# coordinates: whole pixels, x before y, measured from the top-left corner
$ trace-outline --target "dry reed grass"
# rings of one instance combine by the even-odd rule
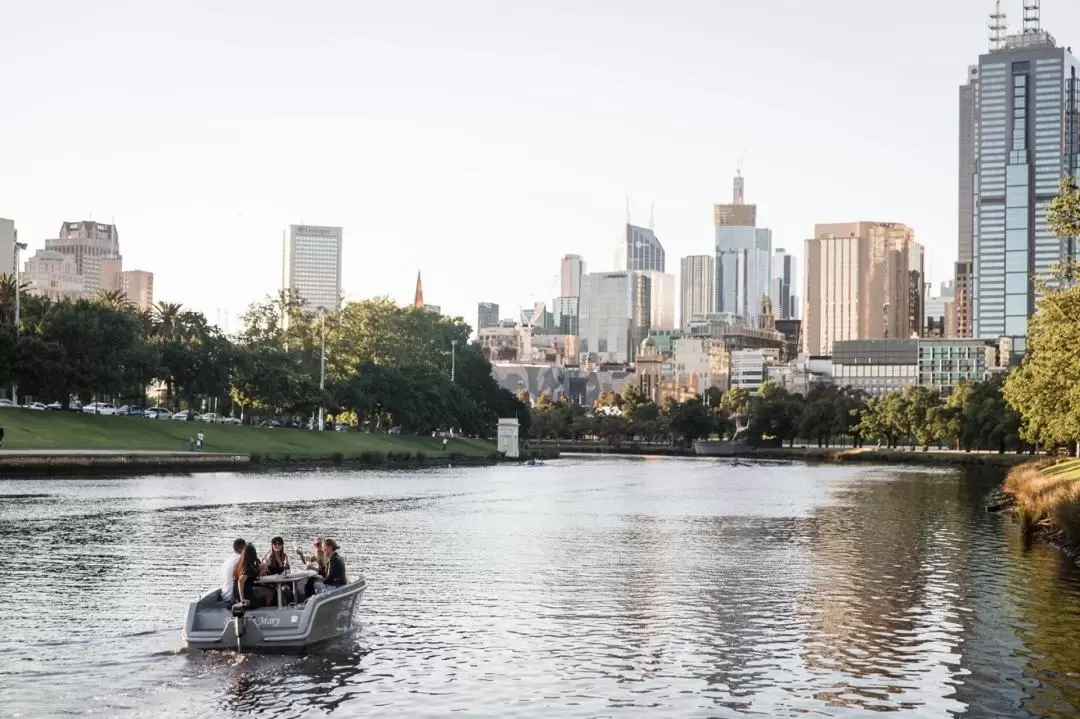
[[[1080,545],[1080,460],[1072,460],[1053,464],[1028,464],[1012,469],[1004,484],[1003,491],[1015,499],[1012,510],[1026,533],[1042,532],[1068,545]]]

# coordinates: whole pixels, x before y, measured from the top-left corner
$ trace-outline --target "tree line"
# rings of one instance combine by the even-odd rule
[[[520,416],[527,428],[529,413],[513,394],[498,387],[483,351],[467,342],[472,329],[460,318],[450,318],[415,308],[402,308],[385,298],[346,303],[341,309],[323,313],[309,312],[296,292],[284,292],[249,306],[239,334],[230,338],[198,312],[166,301],[140,312],[119,292],[103,292],[93,299],[52,301],[19,288],[21,311],[16,332],[14,312],[16,286],[11,275],[0,277],[0,386],[18,385],[20,395],[67,405],[72,398],[146,404],[147,387],[160,386],[160,401],[174,409],[209,407],[239,417],[311,417],[320,405],[339,420],[368,429],[424,433],[451,430],[473,436],[492,437],[500,417]],[[321,359],[325,342],[325,380],[320,390]]]
[[[601,440],[613,445],[629,442],[673,443],[688,446],[693,440],[711,438],[745,441],[749,446],[790,446],[798,442],[822,447],[841,446],[864,446],[868,441],[885,447],[948,446],[957,449],[1007,451],[1027,448],[1021,438],[1019,414],[1005,403],[1000,380],[960,384],[947,397],[928,387],[912,386],[900,391],[870,398],[858,390],[822,384],[813,386],[804,396],[767,381],[754,396],[739,387],[724,392],[711,387],[704,396],[657,405],[632,385],[620,394],[604,393],[590,411],[542,396],[534,403],[531,436],[536,439]]]

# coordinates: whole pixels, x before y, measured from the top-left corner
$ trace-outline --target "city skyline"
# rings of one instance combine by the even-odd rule
[[[918,228],[926,243],[930,282],[950,280],[956,255],[956,92],[968,68],[986,49],[987,1],[940,6],[923,1],[873,15],[856,3],[840,3],[844,24],[802,5],[779,17],[766,6],[690,3],[676,16],[633,3],[616,22],[624,32],[654,32],[658,56],[642,57],[594,30],[611,22],[609,14],[587,8],[569,30],[557,12],[521,25],[525,11],[513,8],[496,17],[467,2],[457,13],[426,4],[434,23],[460,31],[475,51],[461,51],[434,32],[422,31],[401,48],[382,39],[409,25],[411,14],[397,9],[364,10],[335,3],[284,22],[286,4],[269,2],[255,22],[266,44],[236,30],[251,19],[238,8],[222,8],[219,26],[206,29],[192,17],[177,18],[175,37],[234,38],[221,57],[191,59],[182,74],[174,36],[138,31],[161,24],[155,10],[107,2],[54,17],[31,4],[13,8],[0,36],[27,68],[12,80],[9,102],[21,111],[0,117],[0,147],[9,161],[0,180],[0,216],[13,218],[32,255],[64,217],[88,217],[120,226],[125,234],[124,264],[156,269],[156,295],[213,314],[221,309],[234,316],[278,287],[276,263],[259,251],[290,223],[316,220],[343,227],[364,251],[346,255],[342,284],[347,299],[387,295],[406,304],[415,267],[423,267],[430,294],[450,313],[470,318],[480,298],[511,307],[543,288],[554,264],[566,251],[581,254],[602,272],[628,195],[650,199],[670,259],[707,252],[710,205],[720,199],[740,156],[775,246],[799,247],[816,223],[836,217],[891,217]],[[781,97],[752,78],[724,72],[736,58],[779,73],[783,62],[731,30],[714,38],[705,27],[762,27],[819,80],[813,92],[797,88]],[[458,283],[472,254],[495,256],[509,235],[529,244],[553,244],[513,278],[492,276],[481,296]],[[333,66],[323,73],[312,40],[305,40],[287,63],[268,51],[287,35],[318,35],[342,68],[370,65],[364,55],[417,51],[415,63],[355,78]],[[870,96],[882,76],[889,76],[891,105],[850,117],[826,111],[851,86]],[[1043,24],[1065,47],[1076,40],[1080,7],[1056,0],[1043,3]],[[934,52],[898,59],[875,51],[872,39],[885,24],[891,37],[923,37]],[[625,117],[597,109],[629,88],[654,87],[650,107]],[[111,38],[75,68],[54,50],[87,34]],[[795,143],[779,128],[792,102],[803,109],[812,143]],[[856,169],[867,154],[891,169],[887,187],[871,189]],[[436,244],[425,217],[414,217],[417,203],[440,217],[453,235]],[[414,97],[431,97],[447,110],[429,123],[415,110]],[[71,104],[96,106],[95,114],[63,134]],[[320,76],[301,110],[284,88]],[[566,51],[552,62],[533,36],[562,38]],[[264,65],[239,92],[230,78],[250,61]],[[489,86],[513,75],[521,79],[507,95],[490,100]],[[496,51],[507,58],[506,68],[490,68],[479,60]],[[150,97],[140,90],[151,77],[168,78]],[[520,221],[539,207],[545,219],[534,228]],[[532,123],[540,106],[545,130],[522,133]],[[192,297],[185,289],[195,275],[206,289]],[[558,244],[543,241],[549,227],[562,227]],[[1019,4],[1006,3],[1015,30],[1019,25]],[[676,133],[670,131],[671,108],[680,108]],[[864,59],[855,67],[843,60],[855,51]],[[721,111],[733,102],[744,108],[738,114]],[[144,59],[137,68],[125,60],[135,53]],[[917,19],[934,11],[933,27]],[[378,136],[384,150],[360,138]],[[429,58],[445,63],[432,75]],[[220,109],[207,122],[206,106]],[[347,91],[359,82],[368,92]]]

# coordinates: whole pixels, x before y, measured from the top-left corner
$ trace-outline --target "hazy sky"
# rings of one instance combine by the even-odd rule
[[[748,201],[759,204],[759,223],[774,230],[774,244],[797,252],[816,222],[874,220],[908,222],[928,249],[929,276],[936,282],[951,275],[957,236],[957,88],[987,43],[988,0],[742,0],[369,2],[354,0],[166,3],[149,0],[5,1],[0,8],[0,216],[12,218],[33,251],[64,222],[89,218],[117,224],[126,268],[154,271],[157,298],[232,316],[281,284],[281,230],[293,221],[345,227],[343,284],[349,299],[381,295],[411,301],[417,269],[423,270],[426,300],[474,322],[477,301],[497,301],[507,317],[535,299],[550,299],[561,255],[583,253],[591,270],[611,269],[630,194],[634,222],[647,225],[650,207],[673,274],[682,255],[712,252],[711,204],[730,198],[733,171],[743,153]],[[1044,0],[1043,24],[1064,46],[1080,41],[1080,5],[1069,0]],[[1011,27],[1019,27],[1022,0],[1006,1]]]

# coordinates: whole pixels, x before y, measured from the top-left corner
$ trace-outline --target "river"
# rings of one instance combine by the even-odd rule
[[[724,460],[580,458],[534,467],[518,466],[402,472],[334,472],[0,481],[0,575],[11,594],[0,617],[0,716],[353,716],[730,717],[852,717],[891,711],[918,717],[1073,717],[1080,713],[1080,573],[1049,546],[1024,547],[1015,527],[982,506],[1001,475],[872,466],[733,466]],[[369,582],[352,639],[308,657],[183,652],[179,633],[188,602],[214,584],[235,535],[256,541],[262,552],[276,533],[292,548],[320,534],[337,538],[351,574],[362,570]]]

